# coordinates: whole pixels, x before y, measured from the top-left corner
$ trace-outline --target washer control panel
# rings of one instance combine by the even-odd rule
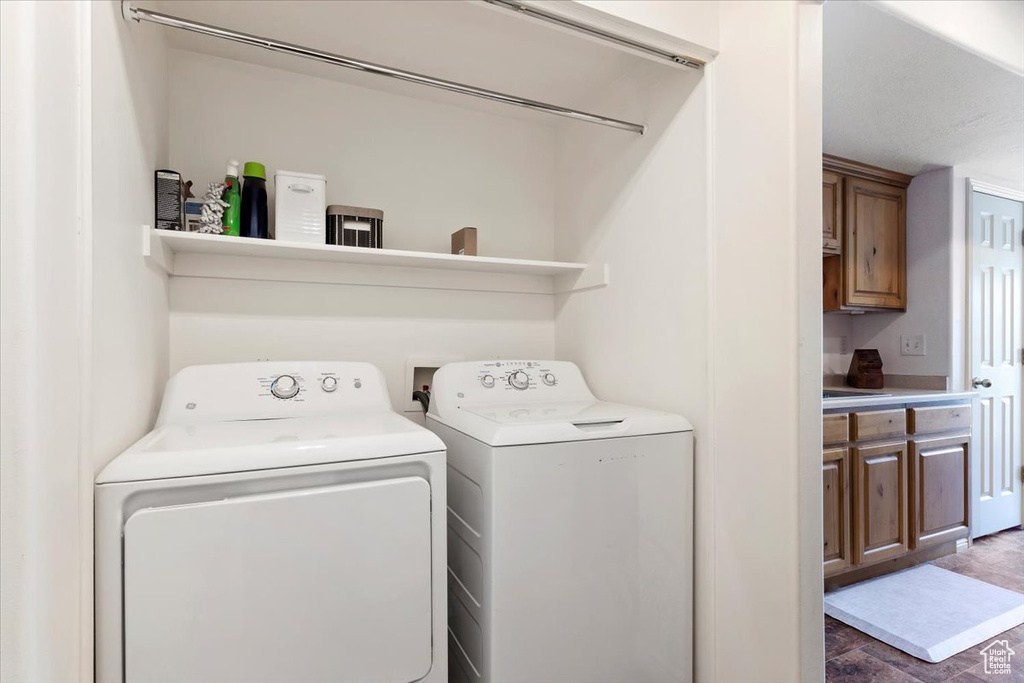
[[[157,424],[189,422],[276,418],[373,408],[392,409],[383,375],[374,365],[363,363],[298,361],[294,362],[265,362],[194,366],[181,370],[168,383]]]
[[[518,392],[524,392],[542,385],[553,387],[558,384],[557,374],[551,369],[542,370],[540,361],[496,361],[482,364],[476,378],[483,389],[512,390]]]
[[[477,404],[594,400],[576,364],[566,361],[494,360],[488,361],[454,363],[446,365],[435,374],[432,390],[431,407],[439,401],[441,406]]]

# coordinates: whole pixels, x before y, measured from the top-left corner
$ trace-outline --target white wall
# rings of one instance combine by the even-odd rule
[[[147,267],[141,256],[140,225],[153,223],[153,171],[167,165],[166,50],[162,31],[150,25],[130,25],[121,18],[119,1],[94,3],[92,26],[92,76],[93,218],[91,247],[92,263],[92,452],[96,472],[151,428],[167,376],[168,348],[167,276]]]
[[[820,368],[818,281],[821,238],[810,229],[820,206],[820,120],[814,100],[820,83],[820,6],[783,2],[722,2],[720,18],[720,54],[713,66],[714,89],[710,339],[712,343],[710,399],[713,477],[714,571],[714,665],[699,669],[699,680],[742,681],[822,680],[820,476],[808,475],[811,467],[820,468],[820,384],[813,380]]]
[[[696,83],[693,76],[612,86],[601,96],[630,102],[651,128],[643,140],[625,140],[587,129],[565,129],[559,148],[560,198],[555,250],[558,258],[605,261],[611,265],[611,287],[559,298],[556,327],[557,356],[579,362],[600,397],[681,412],[696,424],[695,680],[748,681],[819,680],[823,677],[820,540],[820,243],[816,232],[796,229],[807,217],[820,219],[820,6],[797,3],[719,3],[720,55]],[[687,14],[689,4],[673,3],[671,20]]]
[[[858,316],[853,316],[845,314],[832,313],[823,315],[823,358],[822,371],[824,376],[838,374],[847,374],[852,357],[853,325]]]
[[[326,175],[328,204],[343,204],[383,209],[385,247],[449,253],[451,233],[465,226],[477,226],[480,255],[550,259],[553,247],[554,192],[552,187],[554,128],[531,121],[499,116],[271,68],[173,49],[169,55],[170,166],[195,182],[193,192],[201,198],[210,180],[222,181],[229,158],[266,164],[272,216],[274,195],[272,174],[278,169]]]
[[[277,168],[327,175],[327,202],[381,208],[385,211],[384,244],[394,248],[448,253],[451,233],[468,224],[478,228],[480,255],[549,259],[553,257],[555,128],[549,124],[481,112],[221,58],[171,50],[170,109],[171,166],[196,182],[195,193],[200,196],[210,180],[222,178],[227,158],[265,162],[269,175]],[[406,365],[409,358],[551,357],[555,351],[552,296],[323,284],[273,283],[180,277],[171,282],[171,371],[192,364],[270,359],[368,360],[383,369],[396,409],[406,409]]]
[[[384,372],[395,409],[405,411],[409,397],[404,395],[407,359],[416,357],[460,359],[497,358],[545,358],[554,355],[553,303],[550,295],[506,294],[396,288],[173,278],[171,289],[172,372],[189,365],[269,359],[278,360],[332,360],[363,361],[375,364]]]
[[[609,88],[590,106],[598,110],[605,101],[632,101],[637,110],[629,115],[648,124],[648,132],[641,138],[591,127],[565,126],[559,139],[556,256],[562,260],[610,264],[611,286],[557,297],[557,357],[578,362],[596,394],[610,400],[680,412],[703,428],[707,409],[705,375],[707,348],[707,248],[705,150],[707,94],[698,71],[680,71],[640,81],[623,79]]]
[[[88,94],[75,87],[88,72],[83,40],[88,29],[88,6],[76,3],[4,2],[0,4],[0,334],[0,384],[4,388],[0,408],[0,682],[71,681],[79,678],[80,658],[88,656],[89,643],[81,629],[92,620],[84,606],[91,592],[82,582],[83,558],[92,541],[80,535],[80,513],[92,507],[82,496],[82,478],[90,485],[92,470],[80,471],[81,383],[82,357],[79,321],[82,308],[79,255],[83,245],[82,182],[89,169],[82,167],[83,106]]]

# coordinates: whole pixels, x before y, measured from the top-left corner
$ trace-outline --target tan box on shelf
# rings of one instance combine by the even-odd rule
[[[451,239],[451,253],[455,255],[464,255],[477,256],[477,229],[473,227],[466,227],[452,234]]]

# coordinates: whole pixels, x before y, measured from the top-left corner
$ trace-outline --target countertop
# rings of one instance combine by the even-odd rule
[[[880,390],[859,390],[848,387],[825,387],[826,392],[830,389],[845,391],[864,391],[864,396],[851,396],[822,399],[822,411],[833,411],[839,409],[853,409],[922,404],[930,403],[959,402],[969,401],[978,394],[974,391],[922,390],[922,389],[888,388]],[[883,396],[876,395],[879,391],[889,395]]]

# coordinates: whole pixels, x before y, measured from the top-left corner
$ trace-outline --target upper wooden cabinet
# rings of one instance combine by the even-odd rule
[[[848,306],[906,309],[906,189],[858,178],[849,178],[846,182],[846,213],[844,261],[844,304]]]
[[[907,285],[906,240],[907,187],[912,177],[836,157],[825,156],[823,160],[823,295],[825,311],[905,310]]]

